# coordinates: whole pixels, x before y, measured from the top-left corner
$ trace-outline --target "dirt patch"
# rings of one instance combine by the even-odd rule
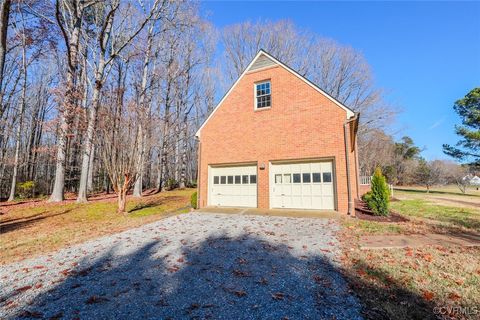
[[[363,220],[373,221],[380,222],[406,222],[410,220],[401,215],[395,212],[391,211],[388,216],[378,216],[373,213],[367,206],[365,202],[361,201],[355,201],[355,214],[356,218]]]

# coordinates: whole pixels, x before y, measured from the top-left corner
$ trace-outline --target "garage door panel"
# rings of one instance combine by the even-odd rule
[[[303,208],[302,205],[302,197],[300,196],[292,196],[291,198],[290,196],[291,202],[291,207],[294,208]]]
[[[302,208],[307,209],[312,207],[312,197],[308,196],[308,197],[303,196],[302,199]]]
[[[302,194],[302,186],[299,184],[295,184],[291,186],[291,195],[294,196],[301,196]]]
[[[334,197],[332,196],[326,196],[322,198],[322,206],[326,209],[334,210]]]
[[[334,200],[332,162],[319,162],[284,164],[271,164],[270,181],[271,185],[270,194],[271,207],[276,208],[322,209],[334,209]]]
[[[320,196],[313,196],[312,198],[312,202],[311,204],[313,208],[321,208],[323,207],[322,202],[322,197]]]
[[[300,173],[301,171],[301,166],[299,165],[284,165],[283,167],[283,171],[286,172],[290,172],[294,173],[292,172]]]
[[[321,170],[321,163],[312,163],[311,166],[311,171],[314,172],[320,172]]]
[[[332,172],[332,163],[330,162],[324,162],[322,163],[321,164],[321,171],[324,172]]]
[[[302,173],[305,172],[310,172],[310,164],[300,164],[300,169]]]
[[[277,208],[283,208],[281,207],[292,208],[294,206],[293,203],[292,198],[290,197],[282,197],[279,202]]]
[[[209,167],[209,205],[217,206],[250,207],[257,207],[257,186],[256,181],[251,184],[250,179],[251,175],[256,177],[256,166],[234,166],[230,167]],[[253,181],[257,179],[252,179]]]
[[[323,185],[319,184],[313,184],[311,187],[312,196],[313,195],[319,195],[323,194]]]
[[[311,196],[312,194],[312,189],[311,185],[302,184],[301,188],[302,196]]]
[[[325,184],[321,185],[321,191],[322,195],[327,196],[333,196],[333,185],[331,184]]]

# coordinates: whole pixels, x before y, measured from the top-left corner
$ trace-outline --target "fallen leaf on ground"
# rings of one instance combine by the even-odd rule
[[[434,293],[430,291],[426,290],[423,291],[423,296],[425,300],[430,301],[433,299],[434,295]]]
[[[449,299],[456,301],[461,299],[461,296],[455,292],[451,292],[448,296]]]
[[[32,288],[32,286],[28,285],[26,286],[24,286],[16,289],[17,292],[23,292]]]

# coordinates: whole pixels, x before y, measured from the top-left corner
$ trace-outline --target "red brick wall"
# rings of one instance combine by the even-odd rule
[[[348,204],[343,124],[346,119],[346,112],[320,93],[282,67],[278,66],[246,74],[202,129],[200,135],[199,207],[207,207],[208,165],[249,162],[265,164],[265,170],[257,170],[258,178],[258,208],[269,208],[269,161],[311,158],[334,158],[338,211],[346,213]],[[271,79],[272,101],[271,109],[254,111],[254,82]],[[352,196],[356,198],[356,168],[354,151],[350,157]]]
[[[360,189],[359,192],[360,197],[371,190],[371,186],[369,185],[360,185],[359,188]]]

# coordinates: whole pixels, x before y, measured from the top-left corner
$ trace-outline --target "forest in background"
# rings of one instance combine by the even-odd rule
[[[390,182],[400,184],[409,183],[408,177],[417,176],[421,163],[420,150],[409,137],[394,142],[392,129],[399,107],[387,103],[383,90],[375,84],[372,70],[362,54],[355,49],[296,26],[289,20],[245,22],[218,29],[201,14],[199,2],[152,0],[147,1],[97,0],[1,0],[0,17],[0,198],[12,200],[19,195],[48,195],[51,201],[63,201],[66,192],[75,194],[79,202],[85,202],[91,193],[115,191],[123,202],[128,191],[132,189],[134,196],[141,196],[144,190],[161,190],[195,185],[197,168],[195,132],[213,109],[215,104],[247,66],[259,49],[263,49],[294,69],[350,108],[360,113],[359,146],[359,160],[361,175],[370,175],[377,166],[382,166]],[[453,179],[465,174],[464,168],[455,163],[444,161],[442,165],[453,168],[459,172]]]

